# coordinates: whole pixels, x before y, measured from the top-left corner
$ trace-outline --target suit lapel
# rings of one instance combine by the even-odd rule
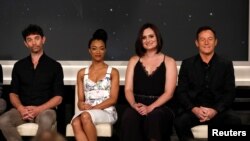
[[[196,82],[194,83],[199,84],[200,87],[203,83],[203,79],[205,79],[203,77],[201,78],[200,76],[204,76],[203,72],[204,74],[202,67],[201,66],[201,62],[200,62],[198,57],[199,57],[198,55],[194,61],[193,65],[194,69],[192,70],[194,70],[193,74]]]
[[[218,63],[217,58],[215,53],[213,57],[212,59],[213,59],[211,63],[209,64],[211,65],[209,77],[210,78],[209,82],[213,81],[210,79],[212,78],[217,78],[213,76],[216,75],[216,71],[218,66]]]

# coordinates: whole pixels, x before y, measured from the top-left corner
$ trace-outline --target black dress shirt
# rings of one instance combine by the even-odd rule
[[[59,63],[47,56],[47,55],[43,54],[40,58],[37,66],[34,70],[34,67],[32,61],[31,56],[29,56],[15,63],[12,73],[11,89],[11,93],[14,93],[18,95],[21,102],[24,106],[32,105],[37,106],[42,104],[46,102],[55,96],[63,96],[63,71],[60,63]]]
[[[178,100],[181,105],[182,110],[190,110],[196,106],[204,106],[212,108],[220,112],[230,108],[231,104],[232,104],[235,97],[235,81],[234,70],[232,62],[221,57],[215,54],[214,55],[208,64],[204,63],[199,55],[194,56],[183,61],[180,70],[178,80],[178,86],[176,95],[177,95]]]

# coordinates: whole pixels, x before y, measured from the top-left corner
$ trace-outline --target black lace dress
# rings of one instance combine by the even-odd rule
[[[126,109],[123,115],[122,120],[122,141],[148,141],[153,139],[156,141],[168,141],[172,132],[174,114],[170,108],[166,104],[156,108],[150,113],[146,116],[142,116],[138,113],[134,109],[130,107]],[[139,60],[136,65],[134,70],[134,74],[133,85],[135,99],[137,103],[142,103],[146,105],[149,105],[155,101],[158,97],[164,93],[165,85],[166,71],[166,67],[164,61],[157,67],[155,71],[148,75],[148,73],[143,65]]]

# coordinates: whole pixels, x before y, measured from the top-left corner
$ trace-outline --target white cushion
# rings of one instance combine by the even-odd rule
[[[37,132],[38,128],[38,124],[34,123],[25,123],[23,124],[22,124],[18,126],[17,125],[17,130],[21,136],[35,136]]]
[[[18,126],[17,125],[17,130],[20,135],[23,136],[35,136],[37,132],[38,128],[38,124],[36,123],[26,123],[22,124]],[[52,130],[56,130],[57,128],[57,121],[56,123],[52,125]]]
[[[208,125],[196,125],[198,126],[193,126],[195,127],[191,128],[191,130],[193,134],[194,138],[208,138]]]
[[[112,124],[99,124],[95,125],[97,132],[97,136],[100,137],[111,137],[112,135]],[[66,136],[74,136],[73,129],[71,125],[72,124],[67,124],[66,131]]]

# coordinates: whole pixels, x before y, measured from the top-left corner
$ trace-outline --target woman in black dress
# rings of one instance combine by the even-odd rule
[[[163,46],[162,38],[159,31],[156,26],[150,23],[145,23],[139,31],[135,46],[136,48],[136,55],[132,57],[129,61],[126,73],[125,82],[125,95],[130,107],[126,109],[123,115],[122,120],[122,141],[165,141],[170,140],[170,136],[172,130],[174,114],[172,110],[168,105],[168,103],[173,96],[174,91],[176,86],[177,76],[177,69],[176,64],[174,59],[162,53],[161,50]]]

